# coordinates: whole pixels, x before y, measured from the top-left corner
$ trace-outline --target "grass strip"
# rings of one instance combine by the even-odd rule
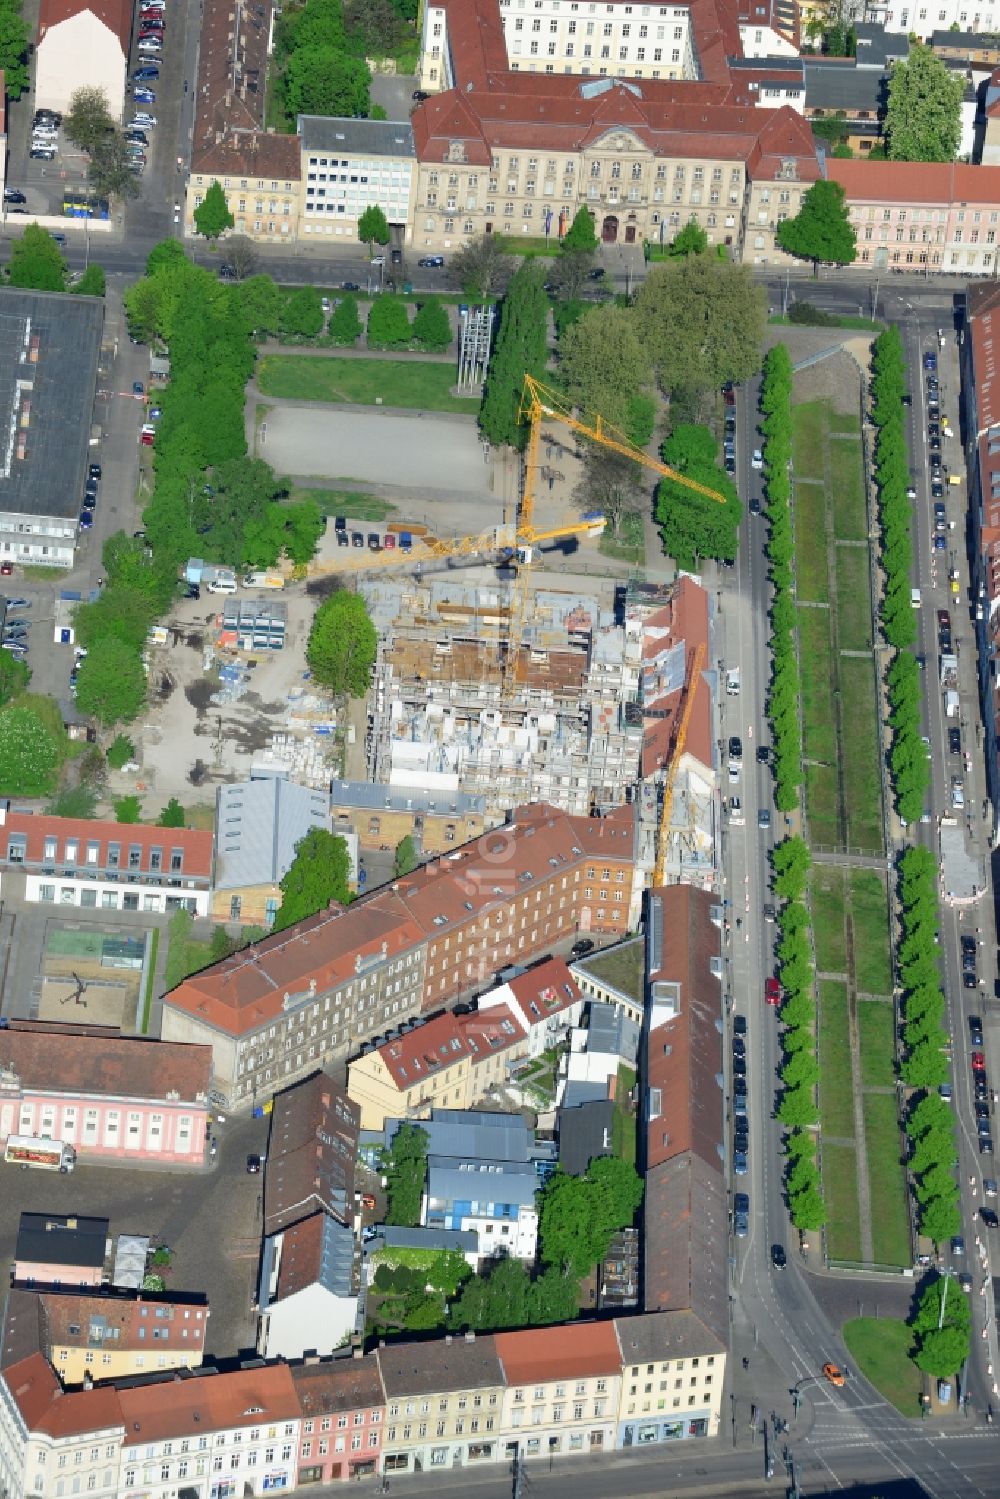
[[[894,1009],[890,1001],[862,1000],[858,1002],[858,1024],[862,1083],[865,1088],[885,1087],[892,1088],[895,1082],[894,1051]]]
[[[807,759],[833,765],[837,759],[836,730],[832,684],[833,666],[829,610],[798,608],[797,615],[802,693],[802,715],[804,730],[804,752]]]
[[[824,447],[826,442],[828,422],[828,403],[820,401],[796,404],[792,409],[792,448],[794,472],[797,478],[811,478],[824,481]]]
[[[831,1259],[860,1260],[861,1254],[860,1211],[857,1192],[856,1153],[853,1146],[827,1144],[824,1140],[822,1155],[823,1191],[827,1209],[827,1243]]]
[[[858,990],[865,993],[889,995],[893,991],[888,934],[889,909],[884,877],[874,870],[852,870],[850,877],[850,894],[854,933],[855,984]]]
[[[842,698],[846,708],[845,719],[850,728],[842,747],[842,769],[847,826],[847,845],[851,847],[880,852],[883,848],[878,710],[872,660],[841,658],[839,674]]]
[[[141,1022],[141,1033],[145,1036],[148,1032],[153,995],[156,965],[159,941],[159,927],[153,927],[150,934],[149,956]]]
[[[841,981],[821,980],[818,986],[819,1004],[818,1023],[819,1101],[822,1129],[825,1135],[853,1140],[855,1134],[852,1075],[848,1015],[847,985]]]
[[[847,962],[845,919],[845,871],[838,867],[813,865],[811,873],[811,892],[810,899],[817,967],[821,972],[846,972]]]
[[[811,764],[805,766],[805,797],[810,839],[818,845],[830,847],[840,846],[842,839],[838,809],[838,774],[836,766]]]
[[[882,1395],[904,1416],[917,1418],[920,1414],[921,1374],[910,1356],[915,1346],[911,1329],[904,1322],[891,1317],[859,1317],[846,1322],[842,1328],[842,1335],[849,1352],[860,1371]]]
[[[870,555],[867,547],[838,547],[836,555],[838,644],[841,650],[858,651],[870,651],[873,643],[870,598]]]
[[[379,404],[394,408],[475,414],[476,406],[470,399],[458,399],[450,393],[455,379],[452,363],[436,363],[416,358],[384,360],[357,358],[350,359],[273,355],[262,358],[257,367],[258,387],[263,394],[274,398],[372,406]]]
[[[862,540],[868,537],[867,513],[863,485],[861,445],[844,435],[830,442],[829,447],[832,510],[835,536],[841,540]],[[833,430],[834,422],[832,414],[829,424]]]
[[[902,1163],[896,1093],[888,1094],[866,1093],[863,1099],[870,1190],[873,1255],[875,1263],[905,1266],[913,1264],[905,1181]]]
[[[795,571],[796,597],[800,602],[829,602],[829,576],[826,540],[826,499],[824,489],[819,485],[799,482],[794,489],[793,511],[795,530]]]

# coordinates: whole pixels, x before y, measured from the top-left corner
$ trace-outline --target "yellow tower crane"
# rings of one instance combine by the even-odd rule
[[[689,674],[684,685],[684,696],[667,766],[657,840],[657,851],[653,883],[657,888],[664,884],[669,840],[674,785],[679,764],[685,746],[693,709],[696,689],[703,665],[707,646],[701,641],[696,649]]]
[[[441,540],[414,536],[410,552],[396,548],[339,561],[332,559],[309,569],[312,577],[325,573],[373,571],[447,558],[498,554],[512,558],[516,565],[502,662],[501,699],[507,702],[515,691],[517,666],[527,609],[528,583],[535,550],[540,542],[583,536],[599,537],[605,528],[605,516],[594,513],[567,525],[539,528],[534,523],[535,494],[542,423],[547,419],[621,454],[652,471],[718,503],[726,503],[725,495],[682,474],[642,451],[625,434],[598,415],[592,425],[574,416],[565,398],[529,374],[525,374],[518,417],[529,426],[523,493],[515,525],[492,528],[482,533]]]

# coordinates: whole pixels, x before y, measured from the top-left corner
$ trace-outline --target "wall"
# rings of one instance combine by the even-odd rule
[[[35,105],[66,112],[73,93],[83,85],[105,90],[112,119],[121,120],[125,100],[126,62],[119,39],[91,12],[85,10],[49,29],[38,46],[36,56]]]
[[[267,904],[269,900],[281,905],[282,895],[279,884],[266,884],[212,890],[210,916],[217,922],[239,922],[245,925],[270,926],[274,913],[268,911]],[[239,915],[232,915],[232,903],[234,896],[240,899]]]
[[[136,885],[124,885],[119,881],[105,883],[93,880],[74,880],[55,875],[25,874],[23,899],[42,904],[57,904],[61,906],[85,906],[111,910],[140,910],[147,912],[173,911],[182,907],[199,916],[208,915],[211,896],[208,889]]]
[[[20,1102],[4,1100],[0,1105],[0,1137],[4,1142],[9,1134],[25,1134],[60,1140],[74,1145],[82,1161],[89,1157],[96,1159],[125,1159],[136,1162],[159,1162],[202,1166],[206,1139],[207,1103],[108,1099],[86,1094],[48,1094],[39,1090],[24,1089]]]
[[[81,1384],[87,1373],[99,1380],[126,1378],[136,1375],[149,1374],[165,1369],[199,1367],[202,1361],[202,1348],[172,1347],[153,1343],[141,1350],[115,1348],[113,1344],[106,1348],[96,1349],[71,1346],[53,1346],[49,1352],[50,1359],[63,1381],[69,1384]]]
[[[16,1260],[14,1264],[14,1279],[39,1285],[70,1286],[91,1286],[98,1287],[102,1284],[103,1274],[102,1267],[76,1267],[69,1265],[57,1265]]]
[[[352,1477],[357,1472],[379,1462],[381,1446],[383,1407],[373,1410],[343,1411],[332,1415],[303,1420],[299,1454],[298,1485],[331,1482]]]
[[[259,1352],[266,1357],[301,1358],[307,1349],[327,1354],[333,1351],[347,1334],[354,1332],[357,1313],[357,1297],[337,1297],[315,1282],[301,1291],[271,1305],[261,1318],[258,1342]]]

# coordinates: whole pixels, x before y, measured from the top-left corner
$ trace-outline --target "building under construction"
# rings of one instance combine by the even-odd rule
[[[669,586],[638,585],[601,595],[597,587],[533,590],[515,659],[504,667],[510,599],[505,583],[450,577],[406,578],[384,575],[360,584],[379,635],[368,746],[370,781],[440,794],[459,792],[482,799],[488,820],[501,820],[513,805],[544,800],[578,815],[638,799],[643,809],[640,859],[652,870],[656,856],[657,820],[667,765],[675,748],[683,689],[697,645],[710,645],[709,597],[689,578]],[[666,878],[710,883],[714,864],[716,786],[711,672],[700,673],[674,783]]]

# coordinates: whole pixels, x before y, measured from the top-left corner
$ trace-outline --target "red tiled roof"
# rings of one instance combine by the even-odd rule
[[[391,894],[378,894],[351,907],[318,914],[281,933],[272,936],[191,977],[166,996],[165,1003],[192,1014],[209,1025],[229,1034],[243,1034],[277,1018],[283,1012],[285,994],[301,995],[313,982],[319,991],[335,988],[355,975],[358,961],[385,951],[387,958],[420,945],[421,929],[408,916],[403,904]]]
[[[121,1351],[147,1350],[152,1336],[149,1328],[157,1328],[161,1350],[202,1352],[209,1312],[206,1298],[175,1300],[169,1296],[109,1291],[103,1294],[40,1290],[38,1294],[46,1347],[94,1348],[90,1329],[95,1319],[107,1329],[105,1347]],[[159,1317],[156,1312],[164,1310],[169,1315]]]
[[[0,811],[0,825],[6,830],[1,864],[10,867],[6,849],[13,835],[23,835],[26,840],[25,861],[32,864],[44,864],[72,871],[77,877],[106,868],[108,846],[115,843],[119,849],[119,870],[127,874],[129,868],[129,848],[139,846],[140,862],[136,873],[169,876],[172,849],[180,849],[183,854],[183,868],[179,873],[180,879],[211,879],[214,836],[211,831],[142,825],[34,814],[14,809],[7,802],[5,811]],[[154,848],[161,851],[161,868],[155,871],[151,869],[151,852]],[[55,856],[45,856],[45,838],[56,839]],[[76,842],[77,850],[74,859],[67,858],[67,844]],[[89,844],[98,844],[95,860],[88,857]]]
[[[330,1414],[378,1408],[384,1405],[385,1398],[377,1359],[373,1353],[363,1357],[292,1366],[292,1375],[303,1416],[308,1419]]]
[[[650,891],[646,903],[646,923],[659,922],[651,948],[659,954],[659,966],[647,975],[651,987],[658,982],[678,985],[679,1014],[651,1030],[647,1038],[646,1094],[649,1111],[646,1135],[647,1168],[687,1151],[694,1150],[710,1166],[719,1169],[718,1149],[723,1137],[722,1093],[717,1079],[722,1072],[721,1007],[721,983],[711,970],[711,960],[720,954],[720,935],[710,913],[718,897],[683,884]]]
[[[268,40],[272,33],[273,5],[270,0],[258,5],[236,9],[229,0],[204,0],[192,144],[191,174],[298,181],[301,174],[301,148],[298,136],[267,133],[264,129]]]
[[[622,1364],[613,1322],[596,1322],[494,1334],[494,1342],[508,1386],[619,1373]]]
[[[150,1443],[212,1431],[259,1426],[299,1419],[300,1412],[290,1369],[282,1364],[217,1373],[211,1377],[178,1375],[172,1380],[144,1387],[122,1388],[118,1393],[126,1428],[126,1450]]]
[[[949,205],[953,203],[995,205],[1000,199],[1000,167],[975,165],[957,162],[944,163],[856,160],[843,160],[829,157],[826,164],[826,176],[843,187],[848,203]]]
[[[318,914],[189,978],[166,996],[164,1004],[184,1011],[229,1034],[245,1034],[282,1014],[286,994],[299,997],[312,984],[318,993],[332,989],[356,976],[358,961],[384,952],[386,958],[423,946],[425,940],[444,935],[486,912],[502,909],[546,879],[588,857],[632,864],[635,856],[636,808],[629,803],[600,818],[570,815],[543,802],[517,808],[506,824],[419,868],[384,891],[354,902],[348,909]]]
[[[548,959],[509,981],[508,986],[531,1024],[539,1023],[578,1002],[582,994],[575,979],[562,958],[554,957]]]
[[[398,1089],[405,1091],[423,1084],[428,1078],[466,1058],[475,1062],[510,1047],[525,1037],[525,1032],[508,1005],[499,1005],[480,1012],[462,1013],[445,1011],[384,1042],[377,1050]]]
[[[317,1283],[322,1268],[324,1239],[328,1218],[321,1209],[283,1231],[278,1279],[272,1298],[273,1302],[286,1299]]]
[[[131,0],[41,0],[38,28],[38,38],[40,44],[49,29],[75,16],[89,12],[105,25],[119,40],[127,57],[129,46],[133,8]]]
[[[23,1088],[44,1092],[165,1100],[172,1095],[186,1102],[206,1102],[212,1074],[212,1052],[210,1046],[170,1042],[89,1031],[84,1028],[14,1020],[0,1035],[0,1065],[16,1074]]]
[[[117,1390],[111,1386],[98,1386],[91,1390],[66,1393],[51,1366],[41,1353],[37,1353],[5,1369],[3,1377],[29,1431],[42,1432],[56,1439],[122,1426],[123,1418]]]

